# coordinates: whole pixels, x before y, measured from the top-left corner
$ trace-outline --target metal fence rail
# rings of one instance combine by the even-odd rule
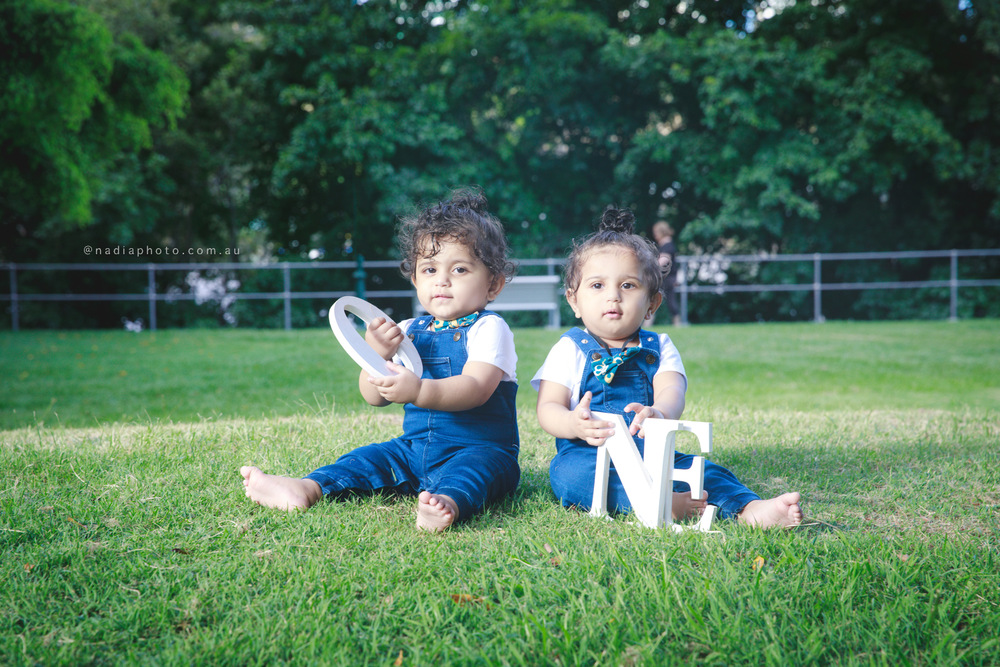
[[[398,262],[385,260],[360,261],[252,263],[51,263],[0,264],[0,269],[9,272],[9,293],[0,294],[0,301],[8,302],[13,331],[20,330],[20,305],[31,302],[148,302],[149,329],[157,329],[157,304],[161,302],[193,301],[200,297],[193,293],[157,291],[156,276],[164,272],[217,270],[230,271],[255,270],[280,271],[283,290],[266,292],[230,292],[226,295],[235,300],[280,300],[284,307],[284,329],[292,329],[292,302],[301,299],[335,299],[348,295],[358,295],[375,302],[390,298],[413,298],[413,289],[391,290],[367,289],[364,284],[367,269],[398,269]],[[849,290],[888,290],[934,288],[948,288],[950,295],[950,320],[958,319],[959,289],[977,287],[1000,287],[1000,279],[959,279],[959,261],[964,258],[981,257],[1000,257],[1000,250],[943,250],[939,251],[919,251],[769,255],[717,255],[677,256],[678,282],[676,289],[680,301],[681,319],[687,324],[689,300],[692,295],[707,294],[787,292],[813,292],[813,321],[824,322],[822,293]],[[943,258],[949,259],[949,279],[943,280],[847,282],[822,282],[823,262]],[[32,272],[57,272],[62,271],[146,272],[148,288],[143,292],[119,293],[23,293],[19,291],[19,277]],[[729,268],[736,264],[760,265],[772,262],[788,262],[811,263],[813,278],[810,282],[761,284],[694,284],[690,277],[693,269],[707,265]],[[327,269],[351,271],[357,285],[353,291],[293,291],[292,286],[292,271]],[[552,276],[560,270],[566,260],[559,258],[517,261],[519,267],[535,267]],[[725,275],[725,269],[719,269],[719,275]]]
[[[708,261],[722,263],[812,262],[813,268],[813,279],[811,283],[735,285],[717,285],[678,284],[677,289],[680,297],[682,321],[687,322],[688,294],[718,294],[748,292],[813,292],[813,322],[823,322],[822,295],[824,291],[917,289],[922,288],[948,288],[950,292],[949,304],[950,320],[958,320],[959,289],[963,287],[1000,287],[1000,279],[959,280],[959,259],[975,257],[1000,257],[1000,250],[942,250],[938,251],[915,251],[770,255],[729,255],[677,256],[679,270],[686,275],[689,265]],[[949,280],[847,282],[823,283],[822,278],[822,266],[824,262],[837,261],[860,261],[914,259],[936,259],[949,258]]]

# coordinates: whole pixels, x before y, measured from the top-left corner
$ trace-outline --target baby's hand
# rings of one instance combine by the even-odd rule
[[[381,316],[375,318],[368,324],[365,337],[365,342],[383,358],[389,360],[396,352],[404,337],[402,330],[391,320]]]
[[[387,362],[385,367],[397,374],[381,378],[369,377],[369,382],[376,387],[378,392],[382,398],[393,403],[414,403],[419,395],[422,380],[411,371],[403,366],[392,362]]]
[[[591,446],[601,446],[614,432],[613,423],[604,421],[593,420],[590,408],[593,393],[587,391],[572,413],[573,429],[577,437],[583,439]]]
[[[663,414],[658,410],[650,406],[644,406],[636,401],[625,406],[624,411],[637,413],[630,427],[630,434],[634,436],[638,433],[640,437],[645,438],[644,430],[641,424],[649,417],[661,419],[665,418]]]

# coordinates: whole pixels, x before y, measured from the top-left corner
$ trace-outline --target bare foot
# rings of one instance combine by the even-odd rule
[[[250,466],[242,466],[240,470],[245,488],[245,495],[252,500],[261,505],[268,507],[287,510],[306,509],[322,498],[322,490],[315,481],[308,479],[300,479],[267,474],[262,472],[259,468]]]
[[[799,505],[800,497],[799,492],[789,492],[770,499],[750,501],[738,515],[740,521],[749,525],[763,528],[778,527],[789,527],[799,525],[803,519],[803,513]]]
[[[706,500],[708,495],[707,490],[704,493],[705,498],[698,500],[693,499],[690,491],[688,492],[674,492],[671,507],[673,521],[683,521],[696,516],[700,516],[704,511],[707,504]]]
[[[434,532],[440,532],[451,526],[458,517],[458,510],[457,505],[451,497],[441,494],[432,494],[427,491],[421,491],[418,497],[417,519],[416,524],[418,529]]]

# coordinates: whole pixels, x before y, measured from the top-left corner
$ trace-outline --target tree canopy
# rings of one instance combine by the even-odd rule
[[[0,6],[0,42],[3,46],[4,71],[0,101],[0,189],[4,194],[0,217],[4,238],[4,257],[23,247],[13,259],[24,261],[37,252],[37,242],[51,242],[63,232],[94,224],[96,211],[111,195],[117,181],[129,178],[129,158],[153,147],[153,132],[158,129],[174,130],[185,105],[188,84],[181,70],[163,53],[147,46],[134,33],[113,33],[103,17],[75,4],[45,0],[27,0]],[[137,224],[132,220],[116,220],[110,226]],[[141,199],[142,192],[118,193]],[[124,208],[124,215],[137,213]]]
[[[647,227],[659,216],[672,221],[687,249],[798,252],[996,247],[1000,236],[1000,7],[975,0],[553,0],[473,2],[462,0],[236,0],[221,4],[191,0],[23,0],[0,7],[0,156],[0,261],[77,260],[83,242],[241,247],[245,258],[392,257],[392,232],[398,215],[415,202],[436,200],[458,185],[479,184],[506,225],[516,257],[562,256],[571,238],[589,232],[606,204],[630,206]]]

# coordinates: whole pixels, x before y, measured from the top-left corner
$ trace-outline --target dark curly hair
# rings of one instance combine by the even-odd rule
[[[582,264],[592,252],[611,246],[616,246],[634,253],[641,266],[643,284],[647,286],[650,299],[660,290],[662,278],[661,268],[658,262],[658,251],[651,241],[634,233],[635,217],[629,209],[619,209],[609,205],[602,215],[598,230],[579,241],[574,241],[573,247],[564,269],[564,285],[567,290],[574,292],[580,287]]]
[[[449,200],[428,206],[415,215],[402,217],[397,234],[397,241],[401,256],[400,272],[408,279],[414,276],[417,261],[423,257],[438,254],[442,242],[454,240],[467,246],[484,264],[493,277],[502,277],[509,282],[516,270],[515,264],[507,258],[508,248],[506,236],[500,221],[488,211],[486,198],[478,188],[455,190]]]

